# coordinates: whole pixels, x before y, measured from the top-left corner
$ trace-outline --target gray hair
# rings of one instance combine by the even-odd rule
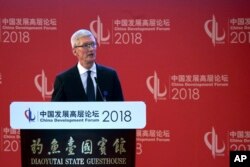
[[[79,43],[79,39],[83,37],[89,37],[93,36],[94,38],[94,36],[89,30],[83,29],[81,29],[77,31],[71,36],[71,45],[73,49],[75,47],[80,44],[77,43]]]

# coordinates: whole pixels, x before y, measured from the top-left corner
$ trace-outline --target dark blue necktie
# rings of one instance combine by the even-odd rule
[[[88,76],[87,77],[87,93],[88,101],[95,101],[95,94],[93,82],[91,78],[91,71],[89,71],[91,70],[87,71]]]

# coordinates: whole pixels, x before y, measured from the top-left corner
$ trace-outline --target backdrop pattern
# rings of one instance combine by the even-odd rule
[[[53,90],[53,84],[56,74],[76,64],[76,58],[72,55],[70,45],[70,37],[73,32],[81,28],[90,29],[95,35],[98,42],[97,62],[115,68],[119,74],[126,101],[144,101],[147,105],[147,128],[137,130],[136,159],[136,167],[155,166],[161,167],[170,166],[202,166],[206,167],[215,166],[229,166],[229,150],[250,150],[250,126],[249,122],[250,94],[249,89],[250,79],[249,75],[250,27],[250,18],[249,1],[245,0],[236,1],[230,0],[214,1],[179,1],[169,0],[141,1],[137,0],[117,1],[108,0],[104,1],[93,0],[89,1],[75,0],[71,1],[61,0],[26,1],[10,0],[6,1],[0,0],[0,7],[0,134],[0,163],[7,163],[11,166],[20,166],[20,130],[10,129],[9,116],[9,104],[14,101],[49,101]]]

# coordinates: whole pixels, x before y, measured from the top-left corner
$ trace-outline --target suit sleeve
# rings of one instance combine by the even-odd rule
[[[63,83],[59,77],[57,76],[54,83],[54,90],[52,94],[52,98],[51,101],[65,101],[63,90]]]
[[[112,99],[112,101],[124,101],[123,93],[120,81],[118,76],[116,72],[114,74],[114,93]]]

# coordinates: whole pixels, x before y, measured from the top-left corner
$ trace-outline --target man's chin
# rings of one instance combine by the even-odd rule
[[[95,58],[93,57],[91,58],[89,58],[88,61],[90,63],[94,63],[95,62]]]
[[[92,66],[95,62],[95,59],[92,59],[88,61],[88,64]]]

